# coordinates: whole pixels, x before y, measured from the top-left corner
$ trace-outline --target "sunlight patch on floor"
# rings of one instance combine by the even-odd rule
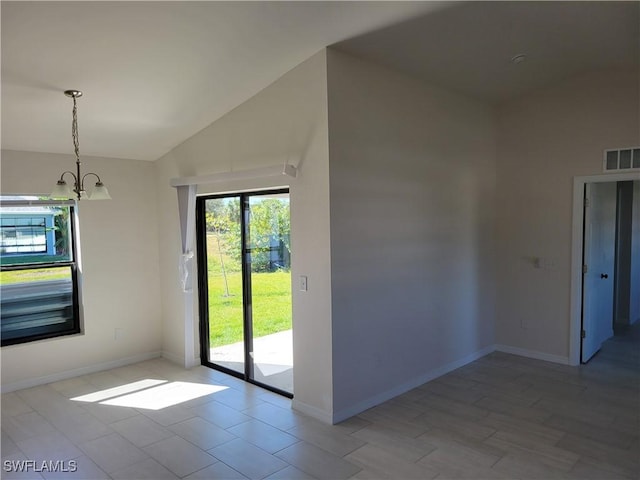
[[[118,406],[154,410],[158,410],[218,392],[227,389],[227,386],[204,384],[189,382],[169,382],[165,380],[147,379],[77,397],[70,399],[76,401],[98,403],[102,405]]]
[[[89,402],[93,403],[145,389],[165,383],[167,383],[167,380],[149,379],[143,380],[111,388],[80,396],[72,398],[70,399],[74,401]]]

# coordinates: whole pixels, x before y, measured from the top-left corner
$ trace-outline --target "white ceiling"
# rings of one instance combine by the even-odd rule
[[[585,71],[608,68],[638,69],[640,64],[640,2],[522,1],[499,1],[458,4],[409,21],[348,40],[335,47],[412,74],[423,79],[489,102],[501,102],[515,97],[523,93]],[[510,60],[517,54],[526,54],[526,61],[514,65]]]
[[[2,149],[72,153],[70,130],[72,101],[61,93],[66,89],[81,89],[85,94],[78,102],[81,155],[155,160],[262,89],[286,72],[329,44],[380,62],[487,101],[501,101],[571,74],[594,68],[639,66],[639,2],[474,2],[470,3],[410,2],[15,2],[1,1],[2,94]],[[528,61],[516,66],[507,61],[516,53],[528,53]]]
[[[2,148],[7,149],[64,153],[72,153],[70,125],[72,101],[63,95],[65,89],[78,89],[85,93],[78,103],[80,154],[134,159],[155,160],[274,81],[279,77],[329,44],[437,8],[438,3],[268,2],[15,2],[1,1],[2,27]]]

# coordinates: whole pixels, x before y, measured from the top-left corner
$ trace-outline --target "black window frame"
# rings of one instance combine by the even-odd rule
[[[0,337],[0,347],[29,343],[41,340],[56,338],[82,333],[80,307],[79,262],[77,245],[78,241],[77,228],[76,201],[70,200],[20,200],[17,195],[15,199],[7,200],[3,198],[0,202],[0,206],[26,207],[41,206],[53,206],[69,208],[68,222],[69,226],[69,259],[44,262],[30,262],[11,264],[0,263],[0,271],[9,271],[69,267],[71,276],[71,321],[66,322],[66,328],[56,328],[54,323],[37,327],[25,328],[25,334],[10,338]],[[0,325],[3,318],[0,304]],[[11,257],[12,253],[6,256]]]

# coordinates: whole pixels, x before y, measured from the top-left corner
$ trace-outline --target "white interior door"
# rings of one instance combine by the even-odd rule
[[[584,246],[586,271],[583,283],[583,333],[581,362],[587,362],[600,348],[602,343],[613,335],[613,294],[615,243],[616,182],[608,183],[594,183],[586,185],[585,227]]]

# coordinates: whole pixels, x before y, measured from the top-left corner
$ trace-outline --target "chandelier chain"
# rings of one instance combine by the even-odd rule
[[[77,98],[73,97],[72,123],[72,136],[74,148],[75,153],[77,161],[79,162],[79,140],[78,136],[77,115],[77,108],[76,99]]]

